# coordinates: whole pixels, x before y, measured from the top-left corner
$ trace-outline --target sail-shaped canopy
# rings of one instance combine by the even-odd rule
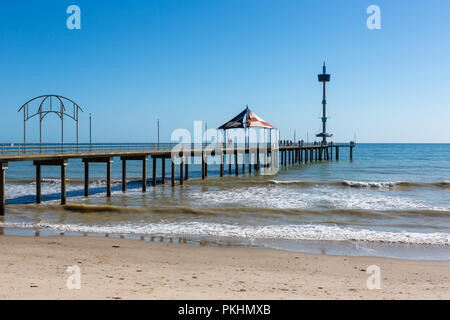
[[[247,108],[235,117],[218,128],[220,129],[227,130],[227,129],[244,128],[245,126],[245,121],[244,121],[248,111],[248,106]]]
[[[258,116],[253,112],[249,110],[248,115],[248,127],[254,127],[265,128],[274,129],[276,128]]]
[[[262,128],[274,129],[276,128],[261,118],[252,111],[247,107],[239,114],[235,117],[218,128],[223,130],[241,128],[255,127]]]
[[[332,137],[333,135],[334,134],[324,133],[320,133],[315,135],[317,136],[315,137]]]

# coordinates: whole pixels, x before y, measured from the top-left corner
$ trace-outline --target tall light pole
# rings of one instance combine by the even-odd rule
[[[157,119],[157,144],[158,142],[157,147],[158,151],[160,147],[160,128],[159,119]]]
[[[90,147],[90,151],[92,151],[92,115],[93,114],[89,113],[89,135]]]

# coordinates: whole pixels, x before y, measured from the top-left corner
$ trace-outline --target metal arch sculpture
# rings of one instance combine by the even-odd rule
[[[61,147],[64,152],[64,115],[74,120],[76,124],[76,143],[78,146],[78,129],[79,111],[83,112],[83,110],[77,103],[70,99],[62,96],[56,95],[42,95],[29,100],[25,103],[19,108],[18,112],[23,110],[24,118],[23,117],[24,125],[23,129],[24,131],[24,151],[25,153],[26,137],[26,122],[36,116],[39,116],[40,146],[42,146],[42,122],[45,117],[50,113],[54,113],[60,117],[61,123]],[[29,109],[29,104],[35,102],[39,102],[39,107],[35,113],[30,114]],[[66,112],[66,107],[64,103],[73,105],[72,114]],[[54,97],[57,101],[57,105],[59,102],[59,105],[54,108],[53,103]],[[48,99],[49,102],[48,109],[45,109],[45,103]]]

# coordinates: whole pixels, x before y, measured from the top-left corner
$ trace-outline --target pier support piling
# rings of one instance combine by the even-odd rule
[[[67,162],[64,162],[61,166],[61,205],[65,205],[66,203],[66,170]]]
[[[156,163],[157,159],[156,157],[152,157],[152,186],[155,187],[156,185]],[[163,160],[162,169],[162,180],[164,181],[165,174],[164,161],[165,160],[163,157],[162,162]]]
[[[147,173],[147,157],[144,157],[142,160],[142,192],[146,192]]]
[[[350,161],[354,160],[353,159],[353,146],[350,146]]]
[[[223,177],[224,175],[224,168],[225,156],[224,154],[220,154],[220,177]]]
[[[5,184],[6,186],[5,172],[8,168],[8,163],[0,163],[0,216],[4,216],[5,214]]]
[[[204,180],[206,175],[205,172],[205,156],[203,152],[202,153],[202,160],[201,158],[202,162],[202,179]]]
[[[112,159],[110,159],[110,160],[106,162],[107,168],[106,167],[107,175],[107,182],[106,180],[107,185],[107,189],[106,194],[108,198],[111,197],[111,167]]]
[[[184,157],[182,154],[180,157],[180,185],[183,185],[183,180],[184,176],[183,173],[184,161]]]
[[[173,157],[171,160],[171,186],[174,187],[175,185],[175,163]]]
[[[338,159],[339,161],[339,147],[335,147],[336,151],[335,149],[336,153],[335,157],[337,161]]]
[[[238,153],[236,149],[235,154],[235,175],[238,176],[239,174],[239,168],[238,157]]]
[[[256,156],[256,170],[259,171],[260,171],[260,155],[259,146],[257,147]]]
[[[88,162],[84,162],[84,196],[87,197],[89,196],[89,164]]]
[[[41,167],[38,163],[36,166],[36,203],[39,204],[41,203]]]
[[[126,192],[126,179],[127,181],[126,176],[126,160],[124,159],[122,159],[122,192]]]

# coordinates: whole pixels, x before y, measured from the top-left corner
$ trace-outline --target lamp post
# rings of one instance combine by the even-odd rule
[[[90,147],[90,151],[92,151],[92,116],[90,112],[89,115],[89,135]]]
[[[157,119],[157,148],[159,151],[160,147],[160,126],[159,119]]]

